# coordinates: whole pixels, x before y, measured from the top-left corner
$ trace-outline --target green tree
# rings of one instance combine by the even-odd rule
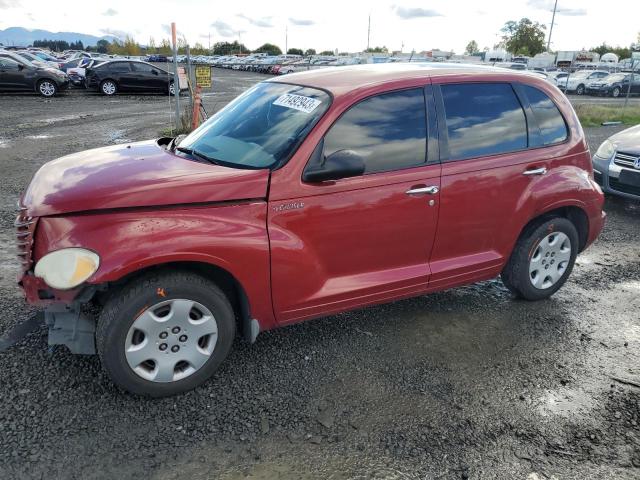
[[[375,47],[366,49],[365,52],[366,53],[388,53],[388,50],[386,46],[381,47],[377,46]]]
[[[237,41],[231,42],[218,42],[213,45],[213,54],[218,55],[228,55],[240,53],[246,53],[251,51],[245,46]]]
[[[97,52],[102,53],[107,53],[109,49],[110,45],[110,41],[103,39],[97,41],[96,48]]]
[[[589,51],[596,52],[601,56],[605,54],[610,52],[616,54],[620,59],[629,58],[631,55],[631,48],[616,46],[618,47],[613,47],[604,43],[599,46],[590,49]]]
[[[323,50],[325,51],[321,51],[319,55],[326,56],[334,55],[334,52],[329,50]]]
[[[477,42],[475,40],[471,40],[467,45],[465,50],[465,54],[472,55],[479,53],[479,50]]]
[[[537,22],[534,22],[527,18],[522,18],[519,22],[511,21],[506,22],[504,26],[501,30],[503,34],[503,40],[506,48],[511,54],[532,56],[545,51],[545,34],[546,26]]]
[[[147,51],[150,53],[156,53],[157,51],[156,43],[154,38],[152,35],[149,39],[149,42],[147,47]]]
[[[172,50],[171,45],[168,39],[162,39],[160,45],[157,49],[157,53],[164,55],[170,55]]]
[[[304,51],[302,49],[294,48],[290,48],[287,50],[287,54],[296,55],[304,55]]]
[[[312,48],[308,48],[310,49],[305,50],[304,54],[305,56],[309,56],[316,55],[316,50]]]
[[[278,55],[282,54],[282,52],[280,48],[276,45],[270,43],[266,43],[253,51],[256,53],[267,53],[270,55]]]

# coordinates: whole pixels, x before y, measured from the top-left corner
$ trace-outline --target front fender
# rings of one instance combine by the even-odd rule
[[[231,205],[185,207],[161,209],[139,209],[41,218],[36,235],[34,255],[36,261],[48,252],[69,247],[83,247],[95,251],[100,257],[100,268],[86,283],[99,284],[116,281],[130,274],[152,266],[173,262],[201,262],[219,267],[230,273],[244,288],[250,304],[253,317],[259,319],[262,329],[268,329],[274,322],[270,291],[269,256],[269,246],[266,228],[266,203],[258,201]]]

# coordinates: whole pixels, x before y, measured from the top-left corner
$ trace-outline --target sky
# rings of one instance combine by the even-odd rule
[[[205,47],[219,41],[239,40],[252,50],[266,42],[274,43],[284,50],[286,38],[288,47],[357,52],[367,47],[367,16],[371,16],[370,46],[387,46],[389,50],[420,51],[438,48],[462,53],[470,40],[475,40],[480,48],[491,47],[499,41],[499,31],[506,21],[527,17],[550,27],[554,0],[436,0],[419,2],[410,0],[370,0],[365,2],[338,0],[324,0],[320,2],[245,0],[226,2],[206,0],[112,0],[108,2],[21,0],[0,0],[0,29],[16,26],[54,31],[71,31],[96,35],[113,34],[117,36],[132,35],[140,44],[146,44],[152,36],[158,45],[160,39],[169,37],[170,23],[176,22],[178,30],[191,45],[200,41]],[[552,38],[552,50],[573,50],[592,47],[605,42],[611,45],[627,46],[636,41],[640,25],[640,4],[635,0],[559,0]]]

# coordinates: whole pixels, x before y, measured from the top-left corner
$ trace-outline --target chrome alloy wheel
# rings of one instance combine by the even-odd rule
[[[205,365],[215,349],[218,333],[217,323],[211,311],[198,302],[186,299],[173,299],[158,303],[144,310],[135,320],[128,331],[125,342],[125,357],[130,368],[139,376],[149,381],[166,383],[180,380],[189,376]]]
[[[533,254],[530,259],[529,268],[530,279],[533,286],[538,289],[548,289],[561,279],[566,270],[569,265],[571,257],[571,242],[569,238],[565,233],[559,232],[553,232],[544,237],[536,247]]]
[[[48,81],[45,80],[40,83],[38,88],[41,94],[46,97],[50,97],[54,95],[56,91],[56,87],[55,86],[52,82]]]
[[[169,94],[171,95],[175,95],[175,91],[174,82],[171,82],[169,86]]]
[[[103,83],[102,88],[103,93],[107,95],[111,95],[115,94],[116,90],[116,86],[113,82],[109,81]]]

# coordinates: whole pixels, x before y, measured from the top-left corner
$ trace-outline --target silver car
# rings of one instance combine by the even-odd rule
[[[611,136],[601,144],[592,159],[595,179],[605,193],[607,193],[640,200],[640,124]]]

